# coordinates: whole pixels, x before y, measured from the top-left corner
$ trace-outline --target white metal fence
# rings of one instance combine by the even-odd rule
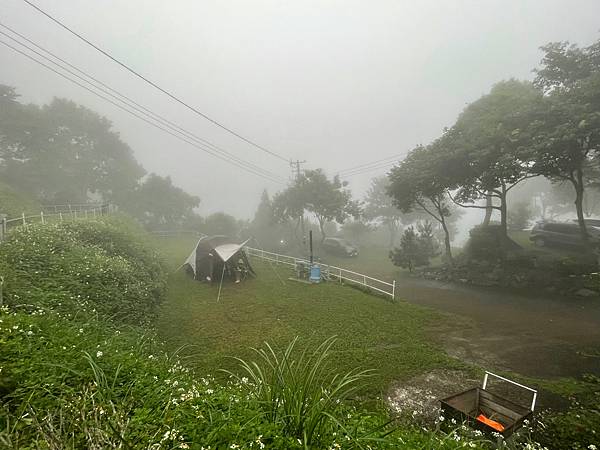
[[[321,269],[322,277],[328,280],[335,280],[340,282],[349,282],[363,286],[383,294],[389,296],[393,299],[395,298],[395,289],[396,281],[388,282],[363,274],[339,267],[321,263],[318,263]],[[279,254],[263,250],[250,247],[245,247],[249,256],[255,257],[280,264],[296,267],[300,264],[310,265],[309,261],[303,258]]]
[[[2,217],[0,227],[0,242],[4,240],[8,231],[12,228],[19,226],[25,226],[29,224],[39,223],[44,224],[51,221],[60,221],[82,218],[93,218],[105,215],[110,212],[110,205],[101,205],[86,209],[73,209],[70,211],[60,212],[52,212],[50,213],[42,211],[38,214],[32,215],[26,215],[24,212],[20,217],[12,218]]]

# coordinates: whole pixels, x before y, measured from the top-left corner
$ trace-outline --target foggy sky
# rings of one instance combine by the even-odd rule
[[[307,160],[306,168],[324,167],[331,175],[339,170],[401,153],[439,136],[444,126],[451,126],[465,105],[486,93],[495,82],[511,77],[529,80],[542,55],[537,47],[551,41],[568,40],[585,46],[600,36],[600,0],[558,0],[353,1],[135,0],[36,0],[37,4],[106,50],[211,117],[286,158]],[[263,187],[272,193],[284,187],[244,172],[156,130],[0,45],[0,83],[15,86],[25,102],[46,103],[54,96],[70,98],[109,117],[147,171],[171,176],[177,185],[202,198],[200,214],[222,210],[240,217],[251,218]],[[0,0],[0,21],[178,124],[241,157],[289,178],[289,165],[236,139],[141,82],[19,0]],[[386,172],[382,169],[347,179],[356,195],[362,196],[372,176]]]

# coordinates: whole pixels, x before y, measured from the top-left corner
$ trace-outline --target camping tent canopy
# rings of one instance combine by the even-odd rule
[[[250,239],[240,244],[232,243],[228,237],[224,236],[205,236],[198,241],[192,252],[182,266],[191,270],[196,280],[211,280],[223,269],[223,265],[237,256],[242,259],[250,271],[254,274],[243,248]]]

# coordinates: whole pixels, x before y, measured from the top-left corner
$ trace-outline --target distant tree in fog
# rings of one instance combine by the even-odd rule
[[[305,212],[312,213],[318,221],[322,241],[327,237],[325,226],[327,222],[334,221],[341,224],[349,217],[359,218],[361,211],[360,204],[352,199],[351,193],[346,187],[346,183],[341,182],[337,176],[330,181],[321,169],[307,171],[299,176],[289,187],[275,196],[273,202],[274,214],[280,220],[301,219]]]
[[[439,223],[444,233],[445,256],[449,264],[453,262],[451,247],[450,230],[448,224],[448,218],[451,213],[447,192],[450,187],[451,180],[445,176],[448,172],[444,160],[440,156],[441,149],[439,140],[426,147],[420,146],[411,151],[401,163],[392,169],[389,176],[390,182],[388,193],[393,199],[393,203],[403,212],[407,213],[415,211],[425,213]]]
[[[121,203],[126,211],[133,215],[146,227],[150,229],[177,228],[184,225],[198,227],[199,219],[193,209],[199,206],[200,198],[189,194],[172,184],[170,177],[164,177],[154,174],[150,174],[137,188],[127,195],[121,198]]]
[[[228,214],[222,212],[218,212],[210,215],[205,218],[204,225],[202,230],[205,234],[212,235],[224,235],[236,239],[240,230],[240,225],[236,219],[236,218]]]
[[[545,93],[543,116],[531,129],[536,139],[534,172],[556,181],[566,181],[573,187],[574,201],[577,218],[583,239],[587,242],[588,236],[585,221],[584,203],[586,188],[589,184],[586,173],[597,169],[600,156],[600,39],[592,45],[583,48],[564,42],[547,44],[543,49],[544,55],[535,82]]]
[[[0,174],[5,182],[22,191],[30,193],[43,202],[52,203],[85,202],[90,195],[101,196],[103,200],[113,201],[122,193],[134,189],[145,170],[136,161],[131,150],[112,129],[112,123],[91,110],[64,99],[54,99],[50,104],[40,107],[18,103],[14,89],[0,85]]]
[[[538,118],[539,110],[538,106],[542,101],[542,93],[530,83],[513,80],[497,83],[489,93],[466,107],[451,130],[442,136],[443,148],[441,158],[446,158],[445,170],[453,172],[448,175],[454,178],[454,190],[452,197],[459,205],[472,208],[487,209],[486,222],[489,222],[491,210],[495,209],[500,213],[500,230],[506,239],[508,218],[507,198],[508,192],[524,180],[533,176],[530,170],[533,157],[531,137],[528,133],[529,124]],[[479,205],[474,202],[486,198],[486,205]]]
[[[390,181],[385,175],[381,177],[375,178],[371,181],[371,185],[368,191],[365,199],[364,216],[367,220],[374,220],[378,221],[387,228],[389,235],[389,247],[392,248],[395,243],[396,237],[400,229],[403,219],[403,214],[398,207],[393,204],[392,198],[388,195],[387,191]]]

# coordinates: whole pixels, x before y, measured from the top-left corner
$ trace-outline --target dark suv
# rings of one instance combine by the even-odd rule
[[[323,242],[323,248],[329,253],[334,254],[340,256],[350,257],[354,257],[358,255],[358,249],[347,241],[343,239],[339,238],[326,238]]]
[[[530,239],[537,246],[553,245],[576,246],[580,246],[584,245],[581,235],[580,229],[578,223],[543,222],[537,222],[532,229]],[[600,244],[600,230],[590,225],[588,232],[590,239],[590,243],[596,245]]]

